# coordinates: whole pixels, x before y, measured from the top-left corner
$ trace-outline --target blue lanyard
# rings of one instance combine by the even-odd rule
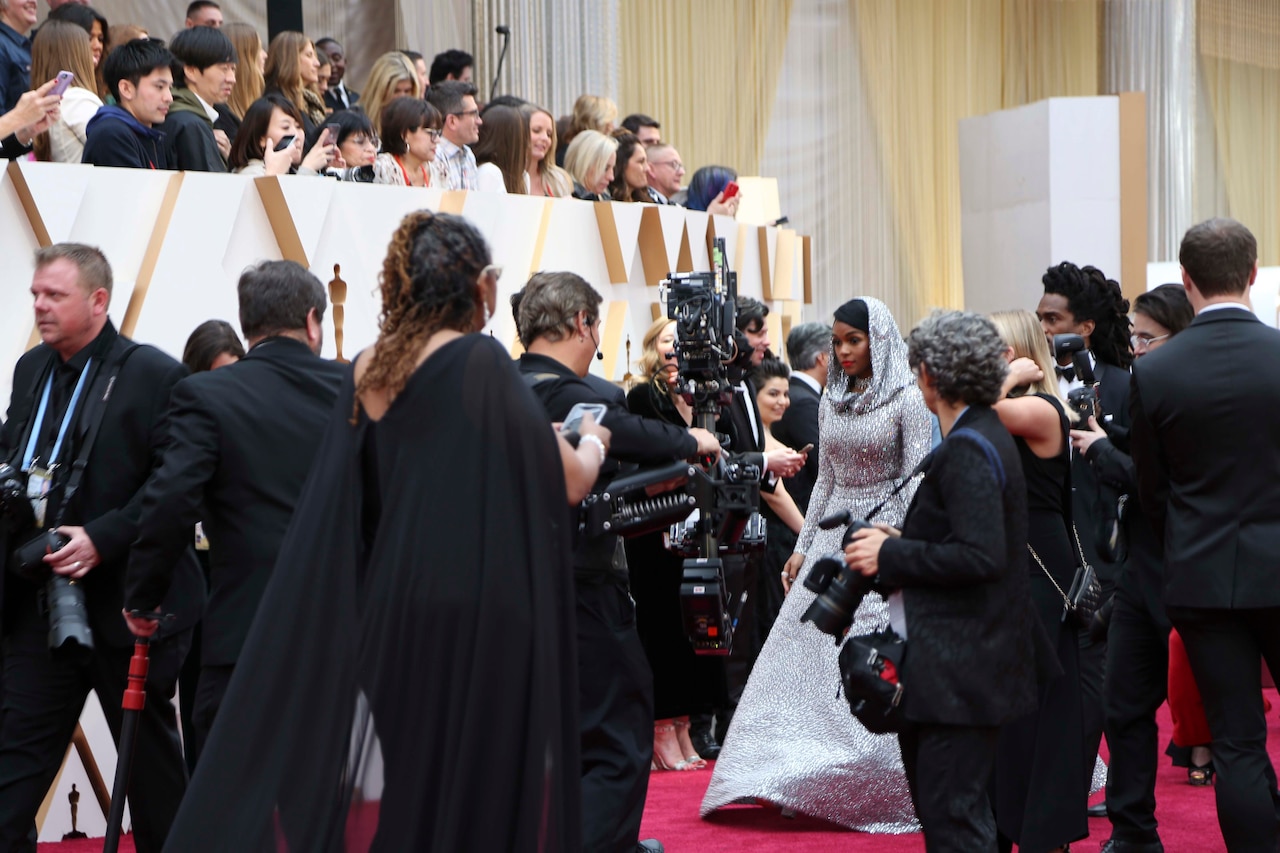
[[[50,467],[56,462],[66,433],[73,418],[76,407],[92,362],[91,357],[86,362],[75,387],[60,427],[49,459]],[[47,407],[53,382],[53,372],[51,371],[45,386],[24,456],[23,472],[29,471],[36,457],[36,448]]]

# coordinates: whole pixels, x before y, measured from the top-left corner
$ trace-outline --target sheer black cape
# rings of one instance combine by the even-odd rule
[[[444,345],[420,367],[381,421],[351,423],[354,387],[350,371],[220,712],[165,848],[176,851],[277,850],[578,850],[580,831],[576,662],[567,503],[558,449],[539,406],[506,353],[488,336],[470,335]]]

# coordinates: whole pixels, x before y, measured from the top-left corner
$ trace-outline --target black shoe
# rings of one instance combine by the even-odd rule
[[[637,853],[664,853],[664,846],[657,839],[647,839],[639,842],[637,848]]]
[[[721,745],[710,731],[705,732],[695,732],[691,734],[691,742],[698,755],[707,760],[715,760],[721,752]]]
[[[1151,842],[1142,842],[1126,841],[1112,838],[1104,842],[1100,849],[1099,853],[1165,853],[1162,843],[1158,840]]]
[[[1106,818],[1108,813],[1105,801],[1088,807],[1086,813],[1089,818]]]

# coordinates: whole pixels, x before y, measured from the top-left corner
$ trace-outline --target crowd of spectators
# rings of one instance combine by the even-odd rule
[[[663,139],[659,120],[637,112],[618,120],[619,107],[608,97],[586,94],[577,99],[570,114],[557,119],[549,110],[511,94],[483,102],[473,82],[474,57],[462,50],[449,49],[428,60],[409,48],[376,57],[359,91],[349,86],[346,50],[337,39],[284,30],[265,43],[252,25],[225,20],[215,0],[195,0],[188,6],[184,30],[165,43],[137,23],[111,25],[98,10],[78,2],[52,3],[55,8],[37,29],[36,0],[0,0],[0,135],[3,157],[123,167],[274,175],[290,173],[383,184],[676,205],[735,217],[741,196],[724,192],[737,173],[725,166],[708,166],[693,173],[687,190],[679,152]],[[63,70],[71,75],[67,87],[49,88]]]

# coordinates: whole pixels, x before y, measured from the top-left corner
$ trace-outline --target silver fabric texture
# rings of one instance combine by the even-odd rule
[[[918,832],[895,735],[871,735],[851,714],[847,702],[839,692],[838,644],[811,624],[798,621],[815,596],[801,585],[817,558],[838,551],[844,530],[819,531],[817,520],[846,508],[860,518],[886,497],[901,478],[910,474],[931,448],[932,419],[906,365],[906,350],[894,320],[883,303],[867,298],[871,323],[873,380],[869,389],[853,398],[836,359],[819,412],[819,473],[797,549],[808,557],[759,656],[732,721],[701,808],[702,816],[738,800],[757,798],[857,830],[885,833]],[[855,614],[852,632],[863,633],[888,625],[888,606],[878,595],[869,595]],[[904,488],[873,520],[900,526],[915,485]]]

